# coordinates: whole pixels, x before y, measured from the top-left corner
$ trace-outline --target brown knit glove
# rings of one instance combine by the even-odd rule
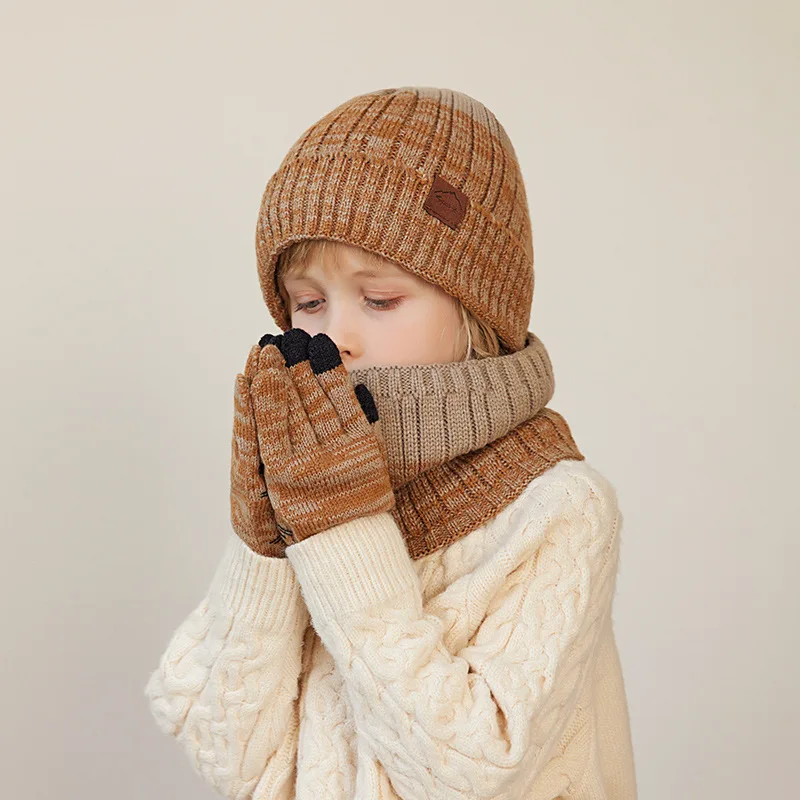
[[[373,398],[365,385],[352,386],[335,343],[325,334],[310,335],[301,329],[294,328],[278,337],[265,336],[251,390],[260,452],[265,469],[264,476],[277,521],[291,532],[287,546],[350,520],[391,510],[396,503],[387,468],[385,447]]]
[[[266,488],[258,446],[255,417],[250,392],[250,385],[257,368],[261,349],[260,345],[254,345],[249,354],[244,373],[236,376],[234,391],[234,416],[231,452],[230,485],[230,507],[232,528],[250,549],[264,556],[285,558],[286,534],[277,524]]]

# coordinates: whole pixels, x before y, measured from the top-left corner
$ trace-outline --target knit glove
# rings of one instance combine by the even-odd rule
[[[373,398],[365,385],[352,386],[336,345],[327,335],[320,333],[313,337],[302,329],[294,328],[278,337],[265,336],[251,390],[260,453],[264,466],[264,477],[277,522],[290,532],[287,546],[350,520],[391,510],[395,505],[395,497],[390,481],[378,414]]]
[[[234,388],[234,418],[231,451],[230,486],[230,503],[231,523],[235,532],[251,550],[268,557],[285,558],[286,539],[289,532],[282,529],[276,521],[263,476],[264,469],[259,452],[255,416],[249,387],[257,369],[261,345],[254,345],[250,352],[244,371],[236,376]]]

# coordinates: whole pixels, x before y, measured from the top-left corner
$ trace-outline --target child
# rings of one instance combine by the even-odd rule
[[[261,337],[236,380],[231,472],[231,535],[207,595],[174,634],[145,690],[159,727],[177,740],[207,784],[228,798],[341,800],[350,799],[636,800],[637,794],[627,702],[612,622],[622,518],[613,486],[580,454],[564,418],[546,405],[555,391],[551,362],[541,340],[528,329],[534,281],[532,237],[525,188],[513,147],[501,124],[485,106],[462,92],[425,87],[401,87],[370,92],[347,100],[305,131],[265,187],[257,228],[258,269],[264,299],[282,334]]]

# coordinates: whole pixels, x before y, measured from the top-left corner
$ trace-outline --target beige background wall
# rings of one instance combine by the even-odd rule
[[[800,8],[793,2],[695,2],[337,3],[57,2],[3,4],[0,20],[0,64],[3,76],[0,170],[2,369],[2,556],[0,560],[3,657],[0,662],[3,797],[71,800],[212,797],[175,744],[154,727],[142,690],[174,628],[203,596],[226,538],[233,380],[254,340],[274,326],[259,295],[252,239],[261,191],[286,150],[307,126],[350,95],[386,86],[439,85],[466,91],[490,106],[508,130],[523,165],[534,224],[536,287],[531,324],[551,352],[558,386],[551,406],[566,416],[585,455],[616,484],[626,518],[615,617],[628,694],[642,799],[796,797],[799,631],[798,316],[800,142]]]

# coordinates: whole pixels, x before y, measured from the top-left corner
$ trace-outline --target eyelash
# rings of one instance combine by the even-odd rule
[[[376,304],[373,309],[383,311],[390,310],[396,307],[402,302],[402,298],[395,298],[387,300],[378,300],[370,298],[366,298],[366,302]],[[317,300],[304,303],[297,303],[294,309],[295,312],[304,311],[308,311],[310,312],[314,310],[311,306],[312,303],[319,303],[320,301]]]

